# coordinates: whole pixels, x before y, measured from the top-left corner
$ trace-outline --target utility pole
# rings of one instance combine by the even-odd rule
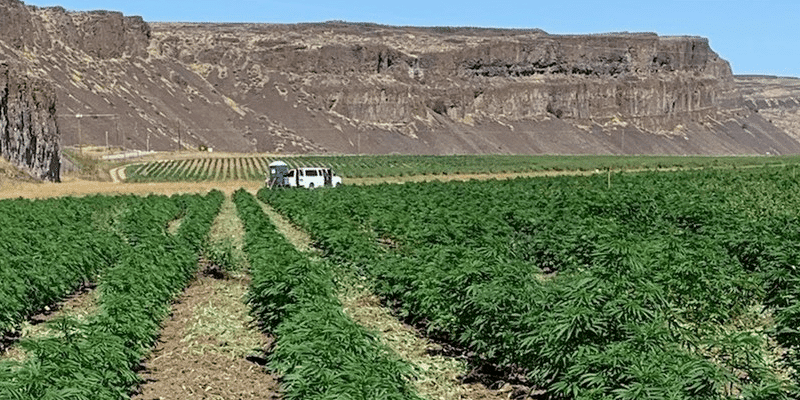
[[[76,114],[76,118],[78,123],[78,133],[79,149],[79,153],[82,154],[82,142],[81,125],[81,121],[82,115],[80,114]]]
[[[122,138],[122,134],[119,128],[119,119],[118,115],[115,119],[115,128],[117,133],[118,143],[121,150],[124,150],[124,146]]]
[[[83,151],[82,126],[81,120],[84,118],[110,118],[114,120],[117,131],[119,132],[118,114],[60,114],[57,116],[67,117],[65,116],[77,118],[78,129],[78,133],[79,151],[82,155]],[[109,143],[108,132],[106,129],[106,146],[108,149]]]

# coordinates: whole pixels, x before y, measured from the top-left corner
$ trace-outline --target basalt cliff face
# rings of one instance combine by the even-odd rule
[[[799,141],[746,105],[727,62],[712,51],[706,38],[623,33],[583,36],[557,36],[537,30],[390,27],[367,24],[330,23],[293,25],[149,23],[113,12],[71,13],[59,8],[37,9],[13,0],[0,0],[0,55],[24,64],[30,76],[51,82],[57,96],[56,106],[62,145],[94,144],[163,151],[204,146],[217,150],[275,152],[396,153],[538,153],[779,154],[800,152]]]
[[[760,115],[776,126],[784,131],[796,140],[800,141],[800,79],[787,77],[765,76],[736,76],[737,86],[744,99],[746,106]]]
[[[60,153],[58,131],[56,124],[55,104],[55,93],[49,82],[27,77],[13,64],[0,62],[0,155],[35,178],[51,181],[60,181]]]
[[[149,27],[139,18],[124,18],[121,14],[101,12],[85,14],[69,14],[58,8],[42,10],[27,7],[19,1],[0,0],[0,154],[17,167],[42,180],[61,181],[61,136],[59,131],[57,110],[62,103],[57,102],[57,95],[71,96],[62,90],[58,76],[49,73],[42,65],[58,69],[59,57],[72,52],[80,52],[85,59],[94,58],[106,59],[144,53],[144,48],[137,48],[138,43],[146,46]]]

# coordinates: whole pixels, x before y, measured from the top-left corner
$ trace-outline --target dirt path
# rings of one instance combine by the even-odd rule
[[[126,183],[125,167],[141,163],[142,161],[114,168],[109,171],[112,182],[89,181],[65,176],[62,183],[21,182],[12,180],[0,180],[0,199],[21,197],[30,198],[40,198],[70,196],[82,196],[92,194],[141,194],[203,193],[215,189],[219,189],[229,194],[241,187],[251,191],[263,187],[263,181],[241,180],[223,180],[229,173],[228,159],[222,154],[200,160],[209,165],[201,165],[195,160],[198,175],[201,169],[209,170],[208,181],[190,182]],[[354,178],[343,178],[344,185],[368,185],[384,183],[398,183],[432,181],[461,181],[499,179],[512,179],[522,177],[568,176],[582,176],[596,174],[607,174],[607,170],[594,170],[590,171],[539,171],[515,173],[459,174],[424,175]],[[621,171],[614,170],[613,173],[622,172],[633,173],[652,170],[629,169]],[[657,171],[673,171],[686,168],[664,168]],[[266,171],[266,165],[259,165],[259,171]],[[253,162],[261,163],[265,161],[257,157]],[[247,176],[244,170],[238,174]],[[157,164],[152,162],[151,168]],[[738,168],[753,168],[757,166]]]
[[[216,188],[228,194],[240,188],[253,192],[263,187],[263,182],[246,180],[183,182],[129,183],[124,181],[124,171],[122,167],[112,170],[112,180],[115,175],[117,182],[105,182],[84,180],[67,177],[61,183],[37,182],[24,182],[6,181],[0,182],[0,199],[17,198],[44,198],[70,196],[84,196],[94,194],[138,194],[136,195],[187,193],[205,193]],[[467,181],[473,179],[510,179],[518,177],[550,176],[565,175],[589,175],[595,172],[577,171],[545,171],[545,172],[511,174],[432,175],[374,178],[348,178],[344,180],[344,184],[351,185],[367,185],[383,183],[396,183],[430,181]],[[214,169],[218,179],[223,173],[222,163],[215,159],[220,164]]]
[[[508,384],[494,391],[479,383],[464,383],[458,378],[470,372],[467,364],[462,360],[440,355],[431,355],[441,348],[422,336],[412,327],[402,323],[380,304],[378,297],[373,294],[365,281],[341,267],[336,278],[339,289],[338,297],[346,314],[358,324],[377,334],[382,343],[407,362],[414,366],[420,378],[413,383],[417,391],[423,398],[434,400],[493,400],[508,399],[515,389]],[[305,232],[297,228],[266,204],[261,206],[280,232],[299,250],[305,252],[314,252],[311,239]]]
[[[146,369],[142,376],[145,382],[134,399],[279,399],[277,380],[264,371],[261,355],[264,348],[268,347],[270,341],[253,327],[245,305],[241,300],[247,289],[247,280],[220,280],[201,275],[193,282],[173,308],[172,315],[163,327],[158,345],[145,364]]]
[[[117,168],[113,168],[108,172],[111,177],[113,183],[119,183],[125,181],[126,177],[125,172],[125,168],[127,167],[115,167]]]
[[[201,271],[173,307],[171,316],[165,323],[157,346],[145,364],[146,369],[142,376],[145,381],[140,391],[133,399],[276,399],[280,397],[278,380],[264,369],[263,351],[270,346],[272,339],[261,333],[248,313],[249,309],[243,300],[249,286],[249,277],[241,264],[231,272],[220,273],[226,269],[208,262],[201,264]],[[229,195],[208,235],[212,246],[231,246],[233,252],[240,252],[243,230]]]

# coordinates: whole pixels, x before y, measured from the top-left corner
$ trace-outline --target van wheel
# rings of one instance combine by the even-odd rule
[[[310,183],[308,187],[309,189],[313,189],[314,188],[314,184],[312,183]]]

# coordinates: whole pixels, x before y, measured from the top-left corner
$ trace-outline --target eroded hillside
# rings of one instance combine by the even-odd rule
[[[37,9],[13,0],[0,0],[0,55],[27,65],[29,75],[50,81],[56,90],[58,123],[63,145],[91,144],[160,150],[205,146],[230,151],[372,153],[543,153],[780,154],[800,152],[799,141],[744,102],[728,64],[709,48],[708,39],[696,37],[660,37],[654,34],[613,34],[582,36],[556,36],[537,30],[390,27],[367,24],[330,23],[291,25],[243,24],[183,24],[149,23],[113,12],[71,13],[59,8]]]
[[[800,141],[800,79],[796,78],[768,76],[736,76],[737,86],[745,101],[747,107],[755,111],[779,128],[787,133],[796,140]]]

